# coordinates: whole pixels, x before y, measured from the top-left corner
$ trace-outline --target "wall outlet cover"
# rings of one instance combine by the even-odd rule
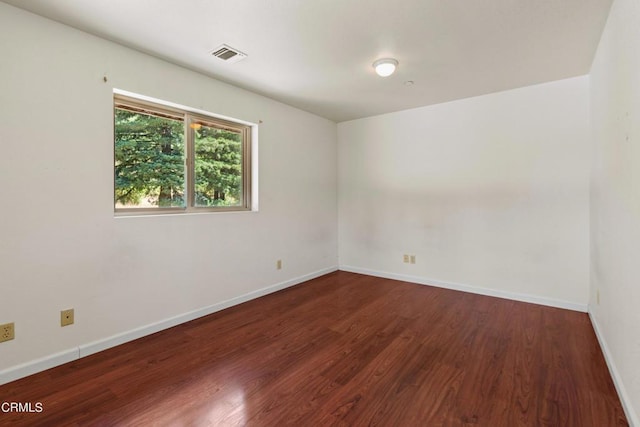
[[[12,321],[12,323],[9,323],[0,325],[0,342],[4,342],[6,341],[13,340],[15,337],[15,325]]]
[[[65,310],[61,311],[61,325],[62,327],[66,326],[71,325],[74,323],[74,309],[67,309],[69,310]]]

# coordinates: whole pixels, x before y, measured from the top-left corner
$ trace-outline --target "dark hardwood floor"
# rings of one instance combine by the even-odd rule
[[[1,425],[198,426],[204,425],[383,426],[609,426],[628,425],[587,314],[343,272],[336,272],[297,286],[161,332],[0,387],[0,402],[42,402],[43,413],[0,413]]]

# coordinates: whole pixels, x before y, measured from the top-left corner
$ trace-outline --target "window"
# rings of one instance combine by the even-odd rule
[[[114,200],[116,213],[159,213],[234,210],[250,210],[251,181],[250,174],[251,126],[145,101],[116,94],[114,98],[114,173],[115,177]]]

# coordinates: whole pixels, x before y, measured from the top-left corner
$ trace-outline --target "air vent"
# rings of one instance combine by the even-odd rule
[[[232,63],[237,62],[247,57],[247,55],[240,51],[225,44],[223,44],[212,51],[211,54],[216,57],[228,63]]]

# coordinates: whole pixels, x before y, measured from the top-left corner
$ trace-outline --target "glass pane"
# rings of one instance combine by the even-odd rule
[[[213,127],[209,124],[195,122],[191,125],[194,130],[195,172],[195,206],[199,207],[220,206],[242,206],[242,132]]]
[[[184,132],[183,121],[125,109],[115,108],[115,208],[152,208],[185,207],[184,193],[185,189]]]

